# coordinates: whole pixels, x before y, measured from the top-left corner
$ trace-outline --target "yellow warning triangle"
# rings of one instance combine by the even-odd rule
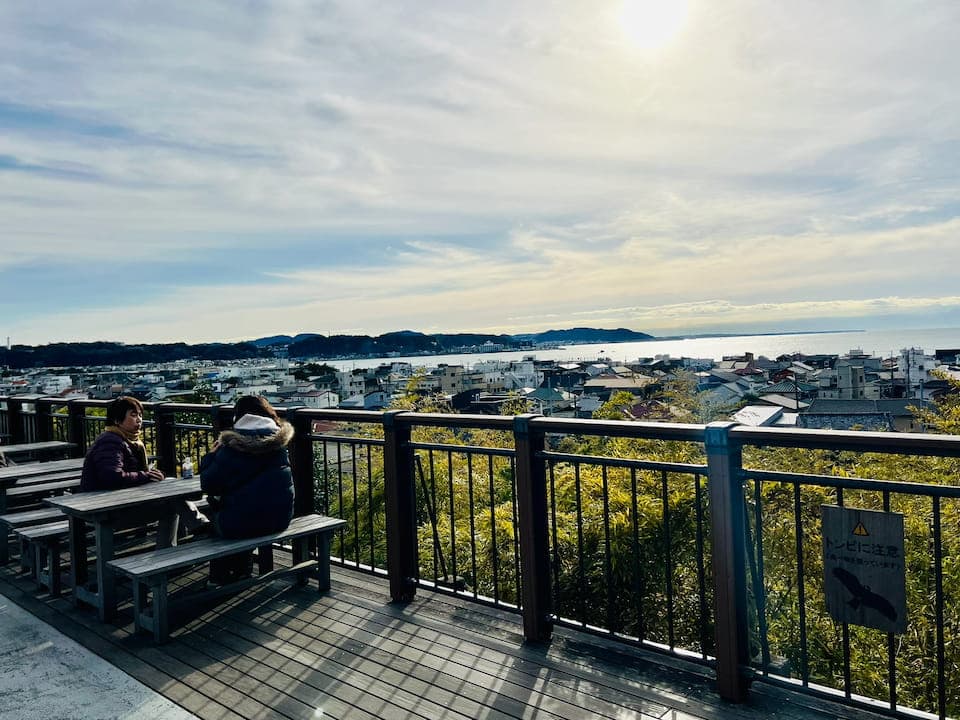
[[[858,522],[857,526],[856,526],[852,532],[852,534],[859,536],[869,536],[869,534],[862,522]]]

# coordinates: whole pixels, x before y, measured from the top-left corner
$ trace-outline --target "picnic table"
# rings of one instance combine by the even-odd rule
[[[84,458],[72,458],[70,459],[24,463],[0,468],[0,480],[11,477],[15,480],[61,472],[82,469]],[[0,446],[1,451],[4,446]]]
[[[11,488],[27,483],[42,482],[52,478],[65,479],[67,473],[72,473],[78,477],[83,464],[83,459],[71,459],[69,460],[55,461],[17,465],[0,468],[0,514],[7,512],[7,493]]]
[[[22,443],[7,445],[0,444],[0,453],[8,460],[16,460],[21,457],[32,458],[41,458],[60,455],[65,457],[72,449],[76,448],[76,444],[64,441],[45,441],[41,442]]]
[[[158,546],[165,546],[168,539],[175,545],[176,539],[171,530],[183,501],[197,499],[202,496],[199,477],[187,479],[171,478],[134,487],[115,490],[82,493],[45,499],[47,504],[61,509],[69,521],[70,580],[73,590],[73,603],[85,602],[95,607],[101,620],[106,621],[114,617],[117,605],[115,574],[107,563],[115,557],[114,540],[116,531],[142,527],[153,521],[159,521]],[[87,524],[93,527],[96,581],[93,587],[88,586],[88,565]]]

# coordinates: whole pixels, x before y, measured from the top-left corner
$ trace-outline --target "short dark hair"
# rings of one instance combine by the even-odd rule
[[[130,396],[120,396],[112,401],[107,407],[106,414],[106,420],[108,425],[119,425],[125,420],[127,413],[131,410],[137,410],[142,416],[143,412],[143,405],[138,399]]]
[[[276,411],[264,397],[260,396],[255,396],[249,395],[238,398],[235,404],[234,413],[234,423],[243,416],[248,414],[266,417],[271,419],[279,425],[280,419]]]

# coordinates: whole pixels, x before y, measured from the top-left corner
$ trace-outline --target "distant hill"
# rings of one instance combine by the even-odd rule
[[[613,329],[598,329],[581,327],[565,330],[551,330],[531,336],[535,342],[571,343],[634,342],[656,339],[652,335],[623,328]]]
[[[295,336],[275,335],[237,343],[210,343],[191,345],[184,343],[152,344],[128,344],[113,342],[65,343],[36,346],[13,345],[11,349],[0,347],[0,366],[16,369],[39,367],[76,367],[144,364],[188,360],[234,360],[272,357],[279,346],[286,346],[290,358],[384,357],[394,355],[423,355],[474,351],[489,343],[508,349],[525,349],[540,343],[606,343],[640,341],[654,339],[651,335],[622,328],[613,329],[574,328],[519,335],[467,333],[441,334],[426,334],[409,330],[392,332],[377,336],[357,335],[326,336],[310,333],[302,333]]]

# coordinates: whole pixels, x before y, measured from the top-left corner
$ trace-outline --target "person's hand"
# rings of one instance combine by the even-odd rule
[[[210,452],[216,452],[220,447],[220,441],[218,440],[216,441],[215,441],[211,448]]]
[[[148,473],[152,481],[160,481],[164,479],[165,475],[160,469],[153,468],[148,471]]]

